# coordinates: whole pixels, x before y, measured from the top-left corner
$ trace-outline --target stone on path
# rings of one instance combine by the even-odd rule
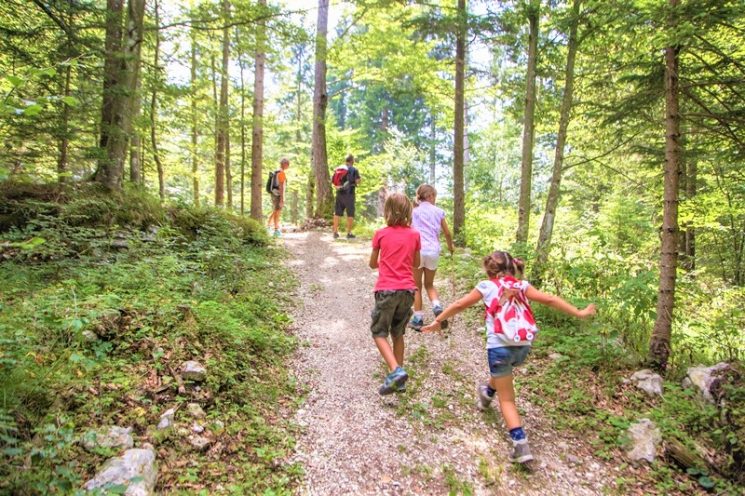
[[[182,364],[180,370],[183,379],[197,382],[201,382],[205,380],[206,376],[206,368],[200,363],[196,361],[187,361]]]
[[[92,451],[98,448],[109,448],[113,449],[124,448],[132,448],[134,444],[131,434],[133,428],[124,428],[117,426],[106,426],[87,431],[82,437],[81,443],[88,451]]]
[[[198,403],[189,403],[186,408],[189,414],[193,417],[199,419],[203,418],[207,415],[202,408]]]
[[[637,388],[642,390],[650,396],[662,396],[663,390],[663,384],[662,377],[649,369],[643,369],[636,372],[631,376],[630,380]]]
[[[153,494],[157,479],[156,455],[152,447],[148,446],[144,448],[129,449],[121,456],[108,459],[95,476],[85,484],[85,488],[89,491],[107,486],[122,485],[126,486],[125,496],[149,496]]]
[[[160,420],[156,428],[161,430],[169,428],[173,425],[175,416],[175,408],[170,408],[161,415]]]
[[[204,436],[200,435],[193,435],[189,437],[189,441],[190,445],[199,451],[204,451],[208,448],[211,443],[210,439]]]
[[[650,463],[654,462],[657,452],[657,446],[661,443],[662,439],[660,431],[651,420],[644,418],[630,426],[627,432],[631,440],[631,444],[627,450],[627,455],[630,461],[637,462],[644,460]]]

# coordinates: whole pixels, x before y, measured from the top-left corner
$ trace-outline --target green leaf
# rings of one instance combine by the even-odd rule
[[[701,476],[698,480],[699,485],[706,489],[710,489],[714,488],[716,484],[715,483],[710,477],[706,476]]]
[[[27,116],[32,117],[38,115],[43,109],[44,108],[40,105],[35,103],[30,105],[23,109],[23,114]]]
[[[77,98],[70,96],[63,96],[61,99],[63,103],[64,103],[69,106],[73,107],[77,107],[79,105],[79,101]]]
[[[24,82],[25,81],[21,78],[17,77],[17,76],[8,75],[4,77],[14,86],[12,87],[17,87],[21,86]]]

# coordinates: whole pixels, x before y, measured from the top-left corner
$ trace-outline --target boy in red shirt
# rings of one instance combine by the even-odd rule
[[[370,268],[379,270],[378,278],[374,288],[375,306],[372,312],[372,320],[371,329],[374,341],[390,371],[379,391],[382,396],[404,390],[408,375],[402,366],[404,359],[404,335],[407,324],[411,316],[416,286],[413,275],[413,268],[419,266],[421,243],[419,233],[410,227],[413,207],[409,199],[404,194],[394,193],[387,198],[384,208],[384,216],[388,227],[376,231],[372,243],[372,251],[369,263]],[[392,348],[387,339],[389,333],[393,344]]]

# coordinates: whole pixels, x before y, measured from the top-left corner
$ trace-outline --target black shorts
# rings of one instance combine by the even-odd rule
[[[336,197],[334,215],[338,216],[342,216],[346,209],[346,215],[353,218],[355,215],[355,195],[347,193],[337,193]]]

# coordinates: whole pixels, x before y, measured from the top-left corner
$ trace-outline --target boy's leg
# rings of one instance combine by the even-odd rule
[[[399,366],[403,367],[404,361],[404,335],[398,336],[392,336],[393,348],[393,354],[398,365]]]
[[[347,229],[347,233],[351,233],[352,231],[354,219],[354,217],[350,216],[348,212],[348,214],[346,220]]]
[[[422,284],[423,274],[426,269],[418,268],[413,269],[414,278],[417,289],[414,300],[414,311],[418,312],[422,311],[423,304],[422,289]]]
[[[393,350],[385,337],[374,337],[374,341],[381,355],[386,363],[388,367],[391,372],[395,370],[399,365],[399,364]],[[395,346],[395,340],[394,343]]]

